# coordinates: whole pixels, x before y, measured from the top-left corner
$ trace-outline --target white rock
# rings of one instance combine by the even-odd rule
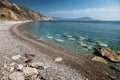
[[[14,60],[18,60],[21,56],[22,55],[14,55],[16,56],[12,56],[13,61]]]
[[[31,63],[28,65],[34,68],[41,68],[46,69],[46,65],[44,63],[40,63],[39,61],[39,63],[35,62]]]
[[[17,63],[14,62],[10,64],[12,65],[10,66],[13,66]]]
[[[21,70],[20,71],[23,69],[23,65],[21,64],[19,64],[17,70]]]
[[[34,68],[37,68],[41,65],[39,63],[35,62],[31,63],[29,65]]]
[[[48,66],[44,63],[39,63],[41,66],[42,67],[46,70]]]
[[[0,79],[2,80],[9,80],[8,77],[5,76]]]
[[[62,57],[58,57],[55,59],[56,62],[60,62],[64,59]]]
[[[9,67],[8,66],[5,62],[4,67],[5,68]]]
[[[8,67],[7,69],[10,73],[14,71],[14,67]]]
[[[38,70],[35,68],[27,67],[23,67],[23,72],[25,76],[29,76],[36,75],[38,74]]]
[[[13,72],[15,73],[10,74],[9,78],[11,79],[9,80],[25,80],[25,78],[23,74],[24,73],[17,72]]]

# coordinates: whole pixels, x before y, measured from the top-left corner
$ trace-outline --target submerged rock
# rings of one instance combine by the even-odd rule
[[[59,42],[63,42],[64,40],[57,38],[55,38],[55,41]]]
[[[84,42],[79,42],[77,43],[81,45],[79,46],[89,46]]]
[[[98,45],[101,46],[107,47],[108,45],[101,42],[97,42]]]
[[[120,54],[120,51],[117,51],[118,54]]]
[[[47,39],[52,39],[54,37],[50,36],[46,36]]]
[[[106,47],[102,47],[98,49],[97,50],[101,55],[106,57],[110,60],[116,62],[120,62],[120,56],[118,56],[115,52],[110,49]]]
[[[101,57],[96,56],[92,58],[92,61],[95,61],[100,62],[106,64],[108,63],[106,59],[105,61],[105,59]]]
[[[79,37],[80,42],[81,41],[85,40],[85,37]]]
[[[73,41],[75,41],[75,38],[70,37],[69,39],[68,37],[68,40]]]
[[[92,46],[96,46],[97,44],[93,42],[86,42],[87,44]]]

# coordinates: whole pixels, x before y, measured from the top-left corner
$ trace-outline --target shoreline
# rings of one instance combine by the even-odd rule
[[[14,35],[19,35],[20,33],[15,32],[15,34],[14,34],[10,31],[12,28],[13,33],[14,31],[13,27],[17,26],[18,25],[25,23],[23,22],[6,22],[1,24],[0,25],[0,45],[1,43],[0,48],[0,57],[1,55],[0,59],[1,63],[0,64],[0,71],[3,67],[4,69],[4,65],[10,64],[10,65],[15,62],[13,60],[12,58],[13,56],[18,55],[24,56],[25,53],[30,54],[34,54],[35,56],[34,60],[35,62],[39,62],[45,64],[46,69],[47,67],[47,72],[49,75],[49,80],[53,80],[54,78],[59,77],[63,80],[75,80],[73,79],[80,80],[84,80],[85,78],[79,74],[74,70],[69,67],[63,65],[54,61],[54,59],[53,59],[47,55],[42,52],[30,42],[29,41],[25,41],[21,36],[21,40],[19,37],[20,36],[16,36]],[[3,73],[0,72],[0,80],[3,77]],[[45,74],[45,72],[42,73]]]
[[[59,72],[62,68],[63,72],[63,74],[61,71],[62,76],[60,77],[64,77],[64,76],[68,78],[69,79],[66,79],[62,78],[65,80],[86,80],[84,79],[93,80],[111,80],[110,76],[108,74],[112,75],[113,76],[117,77],[118,80],[120,79],[119,75],[117,75],[112,69],[112,71],[106,66],[105,65],[98,62],[92,61],[92,56],[90,57],[91,56],[76,55],[72,55],[72,54],[68,52],[70,51],[65,52],[61,50],[63,49],[57,49],[53,47],[49,44],[45,43],[41,41],[35,40],[35,39],[30,37],[23,33],[25,32],[21,31],[20,26],[24,23],[16,23],[15,25],[11,25],[13,26],[8,30],[10,33],[10,35],[14,36],[14,39],[18,41],[22,44],[23,44],[22,48],[23,47],[27,45],[29,50],[33,49],[37,50],[35,51],[34,51],[38,58],[38,62],[40,59],[40,57],[44,59],[45,63],[49,64],[50,65],[49,67],[57,68],[55,69],[57,70],[53,70],[53,73],[57,71]],[[63,59],[63,61],[59,63],[57,63],[53,60],[57,57],[62,57]],[[22,52],[21,50],[20,54]],[[29,52],[31,51],[27,51]],[[35,52],[37,51],[37,53]],[[52,63],[52,66],[51,65]]]
[[[20,25],[20,27],[17,27],[18,32],[22,34],[24,36],[28,37],[28,38],[38,42],[42,44],[57,50],[61,51],[65,53],[68,53],[77,57],[78,56],[82,55],[81,54],[85,56],[87,55],[92,56],[93,56],[93,53],[86,53],[82,54],[82,53],[77,51],[71,50],[67,48],[54,44],[43,41],[35,37],[33,37],[25,32],[26,31],[21,31],[23,30],[22,27],[24,26]],[[26,24],[26,23],[25,22],[25,24]],[[24,24],[23,23],[23,25],[24,25]],[[12,32],[12,31],[11,30],[11,32]]]
[[[35,39],[27,35],[22,31],[20,27],[22,27],[21,25],[18,25],[14,26],[11,30],[11,32],[16,31],[18,31],[16,32],[21,34],[15,36],[17,36],[17,37],[21,39],[21,38],[27,41],[29,42],[27,43],[31,43],[34,47],[48,56],[49,56],[53,59],[57,58],[55,57],[59,57],[59,56],[63,58],[63,62],[59,64],[62,64],[67,66],[73,69],[75,69],[75,71],[76,71],[83,76],[91,80],[100,79],[110,79],[108,75],[105,74],[107,73],[105,73],[108,67],[107,67],[102,64],[98,62],[91,61],[90,59],[93,59],[90,57],[81,55],[77,56],[79,55],[74,55],[68,52],[61,51],[61,49],[55,48],[49,44],[45,43],[42,41],[35,40]],[[108,71],[110,70],[107,71],[110,75],[112,71]]]

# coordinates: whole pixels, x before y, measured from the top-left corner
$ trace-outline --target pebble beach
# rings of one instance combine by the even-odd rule
[[[0,25],[0,64],[2,68],[4,64],[12,63],[13,62],[12,57],[12,56],[17,55],[23,55],[25,53],[31,53],[37,55],[35,58],[36,63],[37,62],[40,62],[46,64],[46,66],[49,72],[50,72],[49,75],[50,73],[50,78],[48,79],[52,80],[56,77],[60,77],[63,80],[82,80],[82,79],[81,75],[76,72],[76,71],[71,69],[68,67],[55,63],[55,61],[50,59],[49,56],[48,56],[37,50],[33,47],[25,42],[20,40],[21,39],[18,39],[14,36],[13,36],[9,30],[12,26],[13,28],[13,25],[23,23],[25,22],[1,22]],[[4,77],[0,75],[0,78]]]
[[[49,80],[110,80],[113,78],[115,78],[115,80],[119,80],[120,78],[115,72],[108,69],[109,68],[100,63],[96,62],[91,62],[89,59],[90,57],[85,56],[81,56],[75,57],[77,56],[73,56],[70,54],[66,54],[67,52],[62,51],[58,49],[56,49],[45,44],[41,42],[36,41],[32,38],[25,36],[27,35],[22,34],[22,31],[18,31],[20,30],[16,28],[19,28],[20,24],[26,23],[27,22],[17,21],[7,21],[3,22],[0,22],[0,71],[0,77],[1,79],[6,76],[3,74],[4,70],[3,72],[4,65],[9,64],[11,64],[15,61],[11,58],[14,56],[20,55],[22,58],[24,54],[34,54],[35,56],[33,60],[36,62],[45,64],[44,67],[46,68],[49,75],[47,75]],[[42,70],[41,73],[42,75]],[[9,73],[8,76],[10,75]],[[112,75],[113,77],[110,76]],[[87,57],[88,59],[86,59]],[[14,70],[13,72],[15,72]]]

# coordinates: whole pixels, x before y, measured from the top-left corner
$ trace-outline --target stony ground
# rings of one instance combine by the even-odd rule
[[[53,59],[51,58],[47,55],[39,51],[32,46],[23,41],[22,41],[18,39],[10,33],[9,29],[15,24],[19,23],[23,23],[21,22],[1,22],[0,25],[0,71],[1,69],[0,73],[1,72],[3,71],[1,70],[4,66],[3,65],[7,64],[11,64],[15,61],[11,58],[14,56],[19,55],[23,56],[25,53],[29,54],[33,54],[35,55],[34,60],[36,62],[44,63],[49,74],[49,79],[52,80],[57,77],[62,78],[57,80],[84,80],[84,78],[74,70],[70,68],[67,66],[60,64]],[[0,79],[1,78],[4,76],[0,75]]]
[[[29,36],[28,36],[22,32],[19,28],[20,26],[14,24],[20,24],[25,22],[21,22],[19,21],[17,22],[0,22],[0,79],[3,80],[47,80],[120,80],[119,72],[117,72],[109,67],[110,66],[100,63],[101,62],[92,61],[92,59],[94,56],[95,55],[89,56],[91,55],[79,55],[71,54],[74,52],[69,51],[57,46],[46,43],[42,41],[39,41],[35,40]],[[18,76],[19,78],[19,79],[17,78]],[[14,27],[12,26],[15,25]],[[34,54],[34,58],[33,56]]]

